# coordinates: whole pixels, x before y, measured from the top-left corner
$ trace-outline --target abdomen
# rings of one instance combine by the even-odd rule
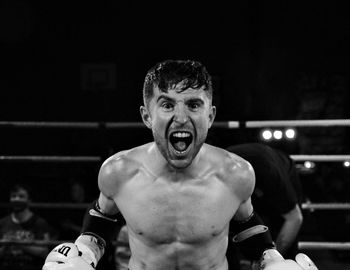
[[[210,270],[227,270],[227,262],[225,257],[227,246],[227,238],[225,234],[219,235],[210,240],[210,241],[194,243],[184,243],[176,241],[165,244],[159,244],[151,243],[147,240],[130,232],[129,238],[132,255],[130,269],[133,270],[149,269],[156,270]]]

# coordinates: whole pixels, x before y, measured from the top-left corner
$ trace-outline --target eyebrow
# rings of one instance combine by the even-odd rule
[[[174,102],[175,100],[172,98],[163,94],[161,94],[157,99],[156,101],[158,104],[159,100],[163,100],[161,99],[168,101]],[[185,100],[186,103],[191,102],[197,102],[203,104],[204,104],[204,101],[202,99],[195,97],[191,97]]]
[[[159,100],[163,99],[169,101],[174,101],[174,99],[167,96],[163,94],[161,94],[157,99],[156,101],[158,104]]]
[[[191,98],[186,102],[192,102],[204,104],[204,101],[202,99],[198,98]]]

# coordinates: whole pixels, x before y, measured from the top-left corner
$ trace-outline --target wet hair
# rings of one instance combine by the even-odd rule
[[[145,105],[148,105],[149,101],[152,97],[154,93],[153,91],[155,87],[158,87],[161,92],[166,92],[171,89],[174,89],[180,83],[182,83],[179,93],[189,88],[198,89],[202,88],[207,94],[210,99],[212,99],[213,92],[212,79],[205,66],[201,62],[190,60],[167,60],[157,64],[148,71],[143,86],[143,100]]]

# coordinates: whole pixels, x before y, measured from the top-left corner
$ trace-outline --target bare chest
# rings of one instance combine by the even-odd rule
[[[212,238],[221,233],[227,228],[229,221],[238,207],[238,204],[231,192],[222,182],[215,179],[213,181],[204,183],[195,181],[184,184],[168,184],[160,180],[149,183],[136,184],[135,182],[125,186],[119,194],[117,203],[129,225],[135,234],[142,236],[149,240],[159,243],[168,243],[176,241],[183,242],[199,242]]]

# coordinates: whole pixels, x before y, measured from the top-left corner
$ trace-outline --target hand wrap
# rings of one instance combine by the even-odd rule
[[[257,214],[258,213],[253,212],[246,220],[239,221],[235,221],[231,222],[231,226],[230,230],[234,235],[232,241],[237,244],[241,251],[248,259],[253,260],[259,260],[266,249],[276,248],[268,228]]]
[[[80,248],[78,249],[82,251],[83,257],[86,256],[90,258],[86,261],[92,262],[95,267],[99,259],[103,256],[106,246],[107,242],[115,238],[118,231],[122,226],[125,222],[120,212],[115,215],[108,215],[102,212],[98,204],[98,202],[96,199],[87,210],[84,219],[81,234],[74,243]]]
[[[104,246],[105,247],[107,241],[115,238],[116,234],[121,227],[126,223],[120,212],[114,215],[109,215],[102,212],[100,208],[97,200],[96,199],[87,210],[84,219],[81,233],[84,234],[92,235],[101,239]]]

